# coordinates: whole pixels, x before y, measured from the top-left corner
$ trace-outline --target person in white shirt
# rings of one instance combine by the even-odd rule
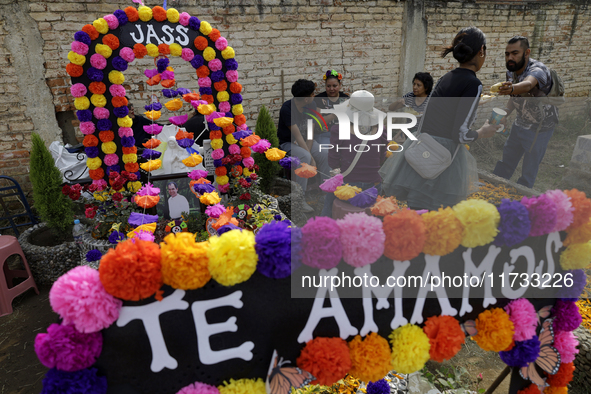
[[[183,196],[178,193],[178,185],[174,182],[169,182],[167,185],[167,189],[170,196],[168,200],[170,218],[173,219],[181,218],[183,212],[190,213],[190,207],[187,199]]]

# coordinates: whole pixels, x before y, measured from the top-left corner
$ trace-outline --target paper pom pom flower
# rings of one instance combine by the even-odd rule
[[[562,268],[566,270],[586,268],[591,262],[591,243],[586,243],[582,244],[576,244],[568,246],[560,255],[560,264]]]
[[[407,324],[394,330],[389,337],[392,348],[396,350],[392,352],[391,359],[391,367],[398,372],[408,374],[420,370],[429,359],[430,344],[427,335],[417,326],[411,324]]]
[[[555,331],[573,331],[578,328],[582,321],[578,306],[575,301],[557,300],[551,311],[552,315],[554,316],[553,327]]]
[[[205,213],[208,216],[214,218],[219,218],[226,210],[223,205],[219,204],[214,204],[216,205],[211,205],[206,208]]]
[[[502,361],[509,366],[514,367],[521,368],[536,360],[540,351],[540,342],[537,336],[525,341],[516,341],[514,346],[510,350],[498,352]]]
[[[377,189],[374,187],[372,187],[359,193],[347,201],[352,205],[361,208],[365,208],[369,207],[375,203],[378,193]]]
[[[256,240],[255,249],[258,256],[258,261],[257,270],[267,277],[277,279],[285,278],[289,276],[291,272],[291,230],[289,226],[286,222],[274,222],[263,225],[261,229],[257,232],[255,240]]]
[[[169,121],[175,125],[180,126],[184,124],[187,120],[188,119],[188,115],[184,114],[186,115],[181,115],[177,116],[169,117]]]
[[[340,229],[337,223],[334,219],[326,217],[314,217],[307,222],[301,229],[302,235],[302,239],[301,243],[303,251],[303,264],[316,268],[323,269],[329,269],[334,267],[338,264],[342,257],[342,246],[340,240]]]
[[[334,193],[338,187],[343,185],[343,179],[344,179],[342,174],[338,174],[333,177],[325,180],[319,187],[322,190],[328,193]],[[281,165],[281,160],[280,163]]]
[[[572,206],[571,199],[562,191],[557,189],[555,190],[546,191],[545,195],[553,201],[556,205],[556,211],[557,221],[556,225],[552,231],[563,231],[572,223],[573,219],[573,215],[574,207]]]
[[[159,246],[148,241],[128,240],[117,244],[116,249],[110,249],[101,261],[99,268],[100,279],[107,292],[116,297],[124,300],[137,301],[151,296],[158,291],[162,283],[161,264],[161,256]]]
[[[221,200],[217,192],[212,192],[210,193],[205,193],[199,198],[200,202],[206,205],[213,205],[218,204]]]
[[[391,390],[390,386],[388,383],[385,379],[380,379],[373,382],[371,380],[367,385],[366,390],[367,394],[389,394]]]
[[[572,244],[585,243],[589,242],[591,239],[591,220],[587,222],[587,223],[573,229],[567,231],[568,234],[566,238],[563,242],[563,246],[568,246]]]
[[[255,249],[255,237],[253,232],[233,230],[225,233],[218,237],[211,237],[209,240],[211,246],[208,252],[209,264],[209,269],[212,276],[215,281],[224,286],[231,286],[246,281],[255,272],[258,258]]]
[[[499,232],[494,241],[494,244],[498,246],[507,246],[511,247],[520,243],[526,239],[530,233],[531,229],[531,224],[528,209],[518,201],[512,201],[508,199],[503,199],[498,209],[500,216],[500,220],[498,228]]]
[[[478,334],[472,337],[483,350],[499,352],[505,350],[512,344],[514,332],[514,326],[507,313],[502,308],[493,308],[493,309],[482,311],[476,320],[476,327]]]
[[[119,311],[122,305],[121,301],[108,294],[101,283],[97,271],[87,266],[78,266],[59,278],[53,285],[49,294],[49,298],[52,309],[62,317],[64,324],[73,324],[79,332],[86,333],[96,332],[108,327],[119,317]]]
[[[588,222],[591,217],[591,200],[587,198],[584,192],[579,191],[575,189],[563,191],[571,199],[571,203],[574,208],[573,217],[573,221],[567,228],[567,230],[570,230],[580,226]]]
[[[162,162],[159,158],[155,160],[150,160],[144,163],[140,164],[140,167],[144,170],[148,172],[154,171],[162,167]]]
[[[199,155],[193,152],[190,156],[182,160],[182,162],[185,166],[190,167],[194,167],[200,164],[203,160],[202,156]]]
[[[297,364],[300,368],[309,372],[316,377],[316,381],[310,382],[313,384],[331,385],[344,377],[349,371],[351,367],[351,361],[347,344],[342,338],[329,338],[319,337],[307,342],[300,355],[297,359]]]
[[[455,217],[455,212],[449,207],[444,208],[440,208],[436,211],[432,211],[421,215],[425,226],[425,235],[426,237],[423,252],[426,254],[444,256],[454,251],[461,243],[463,231],[463,226],[459,220]]]
[[[38,357],[42,364],[48,368],[56,368],[63,371],[72,372],[87,368],[93,365],[96,361],[102,350],[102,335],[98,332],[87,334],[78,332],[72,325],[67,325],[51,324],[48,328],[46,333],[38,334],[35,339],[34,347]]]
[[[279,160],[279,164],[284,168],[290,169],[295,168],[301,163],[297,157],[284,157],[283,159]],[[261,154],[271,147],[271,143],[265,139],[260,139],[257,143],[251,146],[252,150],[257,153]],[[286,168],[286,160],[289,164]],[[293,158],[295,160],[289,160]],[[297,164],[295,161],[297,158]],[[225,131],[227,129],[224,129],[224,133]]]
[[[62,371],[52,368],[47,373],[43,381],[43,389],[41,394],[66,393],[104,394],[107,394],[107,381],[106,377],[97,375],[97,368],[84,369],[74,372],[68,372]]]
[[[421,253],[426,239],[425,226],[421,217],[416,211],[410,210],[404,210],[384,218],[383,227],[386,237],[384,255],[391,259],[400,261],[413,259]]]
[[[500,215],[495,206],[487,201],[479,200],[465,200],[452,207],[456,215],[464,227],[463,237],[461,245],[468,248],[472,248],[485,245],[492,242],[496,236],[498,232],[497,228],[500,221]]]
[[[552,232],[557,223],[556,208],[554,201],[545,195],[539,195],[541,196],[528,198],[529,197],[522,197],[521,204],[525,206],[528,210],[531,226],[529,237],[538,236],[548,234]]]
[[[362,190],[361,188],[347,184],[344,185],[340,186],[339,185],[336,189],[334,193],[336,197],[340,199],[341,200],[346,201],[354,197],[355,197],[356,194],[361,192]],[[297,172],[300,169],[296,170],[296,174],[297,176]],[[303,162],[302,166],[306,164],[304,163]]]
[[[199,382],[196,382],[187,386],[186,386],[177,392],[176,394],[219,394],[219,390],[214,386]]]
[[[206,178],[208,174],[208,172],[204,170],[194,170],[189,173],[188,172],[188,177],[194,180],[197,180],[201,178]]]
[[[576,269],[569,272],[568,273],[572,274],[572,286],[565,286],[561,287],[556,294],[556,298],[572,298],[579,299],[586,285],[587,281],[587,276],[584,270],[580,269]]]
[[[390,367],[391,350],[387,340],[373,331],[362,340],[361,336],[357,335],[348,343],[351,362],[351,367],[350,374],[366,382],[372,381],[376,381],[386,376],[389,371]]]
[[[458,353],[464,343],[465,336],[457,320],[450,316],[443,315],[429,317],[426,321],[423,330],[429,339],[430,347],[429,353],[432,360],[440,363],[450,359]]]
[[[518,391],[517,394],[541,394],[541,392],[538,387],[538,386],[532,383],[527,387],[524,389]]]
[[[349,213],[342,219],[336,220],[340,230],[340,242],[342,246],[343,256],[344,261],[348,264],[355,267],[361,267],[375,262],[383,255],[384,247],[385,235],[382,228],[382,224],[381,220],[375,217],[371,217],[363,212],[358,213]]]
[[[373,215],[378,216],[386,216],[394,213],[398,211],[399,207],[395,198],[393,197],[384,198],[380,196],[378,196],[375,204],[371,207],[371,211]]]
[[[576,337],[572,332],[566,331],[560,331],[555,333],[553,346],[559,353],[561,357],[561,362],[566,363],[570,363],[574,361],[576,356],[579,352],[577,348],[579,342]]]
[[[575,365],[571,362],[568,363],[562,362],[557,373],[553,375],[547,374],[546,382],[551,386],[560,387],[566,387],[573,379],[573,374],[575,370]]]
[[[211,275],[208,269],[208,260],[207,255],[209,247],[209,243],[205,242],[197,243],[193,234],[183,232],[175,234],[172,233],[166,236],[161,244],[162,266],[162,278],[163,282],[176,289],[190,290],[203,287],[211,278]]]
[[[223,385],[218,386],[219,394],[267,394],[265,386],[265,382],[260,378],[258,379],[242,379],[238,380],[230,379],[230,382],[225,381]]]
[[[177,98],[169,101],[164,104],[167,109],[171,111],[176,111],[182,108],[183,104],[183,101]]]
[[[536,328],[538,324],[538,316],[534,307],[527,299],[517,299],[512,301],[504,307],[505,312],[508,314],[510,319],[514,325],[514,335],[513,339],[516,341],[525,341],[531,339],[536,333]]]

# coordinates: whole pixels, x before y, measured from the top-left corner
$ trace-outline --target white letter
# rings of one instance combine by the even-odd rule
[[[176,30],[180,35],[180,37],[178,36],[177,35],[176,39],[181,46],[185,46],[189,44],[189,39],[186,33],[187,33],[189,29],[181,25],[177,25]]]
[[[166,38],[164,37],[160,39],[166,44],[169,45],[173,43],[174,42],[174,38],[172,34],[173,30],[174,32],[173,28],[167,25],[164,25],[162,28],[163,33],[165,33],[168,37]]]
[[[154,29],[153,25],[148,25],[147,28],[148,28],[146,38],[146,43],[152,43],[150,39],[155,38],[157,42],[156,46],[157,45],[159,45],[162,43],[160,39],[157,35]]]
[[[342,112],[338,112],[334,109],[321,109],[320,112],[322,114],[335,114],[337,117],[339,125],[339,140],[350,140],[350,121],[346,113]]]
[[[144,37],[143,30],[142,32],[141,25],[137,24],[135,26],[137,29],[139,33],[140,37],[139,39],[137,38],[134,32],[130,32],[131,38],[137,43],[143,43]]]
[[[433,256],[428,254],[424,254],[425,262],[425,266],[423,274],[423,282],[424,286],[421,287],[418,293],[413,314],[411,318],[411,323],[417,323],[419,324],[423,322],[423,318],[422,313],[425,301],[425,298],[429,290],[426,283],[429,276],[434,277],[441,277],[441,273],[439,267],[440,256]],[[441,314],[444,315],[453,316],[457,315],[458,311],[450,305],[448,297],[444,287],[437,287],[434,291],[437,295],[438,300],[441,308]]]
[[[547,236],[546,243],[546,257],[548,262],[547,267],[547,272],[552,277],[555,271],[555,265],[553,257],[553,253],[557,253],[560,248],[562,247],[562,243],[560,237],[559,232],[553,232]],[[535,271],[541,276],[544,272],[543,273],[544,260],[541,260]],[[552,252],[552,244],[554,244],[554,252]]]
[[[387,122],[387,138],[389,142],[393,139],[393,135],[392,131],[395,129],[399,129],[405,133],[412,141],[417,139],[408,129],[413,127],[417,124],[416,116],[411,114],[405,113],[388,113]],[[411,123],[395,124],[392,123],[393,118],[407,118],[411,119]]]
[[[323,147],[327,147],[325,148],[323,149],[329,150],[334,148],[335,147],[331,144],[319,144],[319,152],[322,152]]]
[[[362,134],[359,132],[358,123],[359,112],[355,112],[354,115],[353,126],[354,124],[354,132],[357,137],[363,140],[375,140],[381,137],[383,130],[383,117],[382,113],[379,114],[378,129],[376,133],[372,135],[366,135]]]
[[[493,272],[494,261],[502,249],[493,245],[490,245],[488,252],[483,260],[477,268],[471,260],[471,255],[472,249],[470,248],[463,252],[464,270],[465,275],[470,276],[475,275],[481,277],[483,273],[489,272],[489,273]],[[484,294],[483,307],[486,308],[488,306],[496,303],[496,299],[492,295],[491,275],[487,275],[485,278],[484,287]],[[459,316],[461,316],[472,311],[472,307],[469,303],[470,286],[464,286],[462,296],[463,298]]]
[[[209,338],[214,335],[224,332],[236,332],[238,328],[236,324],[237,317],[233,316],[224,323],[208,324],[206,318],[206,311],[225,306],[232,306],[238,309],[242,308],[243,304],[241,300],[242,291],[237,291],[229,295],[217,299],[200,301],[194,302],[191,307],[193,314],[196,329],[198,345],[199,358],[202,363],[206,365],[216,364],[230,359],[239,358],[249,362],[253,357],[252,350],[254,347],[254,343],[250,341],[244,343],[238,347],[215,351],[211,349]]]
[[[501,289],[502,294],[509,299],[516,299],[522,297],[529,288],[529,282],[527,287],[523,287],[519,284],[522,282],[521,275],[517,275],[517,277],[508,275],[508,273],[514,271],[517,259],[522,256],[526,258],[527,264],[527,277],[528,281],[534,271],[535,265],[535,255],[531,247],[527,246],[522,246],[509,252],[511,259],[510,265],[506,262],[504,263],[503,270],[503,274],[505,278],[505,285]],[[518,288],[514,290],[511,285],[514,280],[514,278]]]
[[[146,331],[151,348],[152,354],[151,370],[154,372],[159,372],[166,367],[170,369],[177,369],[178,363],[168,352],[162,333],[160,325],[159,316],[163,313],[174,310],[185,310],[189,306],[188,302],[182,300],[186,292],[178,289],[173,293],[161,301],[139,306],[122,306],[117,323],[117,327],[123,327],[131,321],[138,319],[141,320]]]
[[[304,328],[298,337],[298,343],[304,343],[313,339],[313,332],[322,318],[333,317],[339,328],[339,334],[342,339],[346,339],[350,336],[358,334],[358,330],[351,324],[339,298],[336,290],[330,291],[324,286],[318,289],[308,320]],[[329,271],[322,269],[319,272],[319,276],[332,277],[338,275],[338,269],[334,268]],[[331,306],[327,308],[323,308],[324,300],[328,292]]]
[[[308,119],[307,122],[307,138],[308,140],[312,140],[314,131],[313,130],[313,121],[312,119]]]

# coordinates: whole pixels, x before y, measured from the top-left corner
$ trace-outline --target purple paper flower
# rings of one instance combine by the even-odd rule
[[[191,90],[186,88],[181,88],[183,87],[179,88],[178,87],[177,92],[181,95],[183,95],[191,93]]]
[[[195,55],[193,59],[190,62],[192,66],[196,69],[204,65],[204,58],[200,55]]]
[[[257,270],[262,274],[270,278],[279,279],[288,277],[291,273],[291,229],[286,223],[273,221],[262,226],[256,235],[255,249],[259,259],[257,266]]]
[[[110,234],[108,239],[111,244],[116,244],[121,241],[125,240],[125,234],[116,230],[115,230]]]
[[[218,235],[219,236],[229,231],[234,230],[238,230],[242,231],[243,230],[239,227],[231,223],[230,223],[220,227],[217,231]]]
[[[210,131],[219,130],[221,130],[221,127],[217,126],[216,124],[212,122],[208,122],[208,127]]]
[[[519,368],[527,366],[530,362],[534,362],[538,357],[540,349],[540,342],[537,336],[525,341],[516,341],[514,347],[508,351],[500,351],[499,354],[502,361],[510,367],[517,367]]]
[[[161,73],[165,71],[169,64],[169,59],[167,58],[162,58],[157,60],[157,69],[159,73]]]
[[[86,110],[78,110],[76,113],[77,117],[80,122],[87,122],[92,120],[92,112],[88,109]]]
[[[201,21],[196,17],[195,16],[191,16],[189,19],[189,24],[188,22],[189,27],[193,30],[199,30]]]
[[[118,19],[120,27],[128,23],[128,18],[126,14],[123,10],[118,9],[112,14]]]
[[[141,155],[142,158],[146,160],[158,159],[161,155],[162,153],[158,151],[150,149],[144,149],[144,150]]]
[[[178,94],[178,92],[176,90],[172,89],[162,89],[162,93],[165,97],[170,98],[176,97]]]
[[[382,379],[375,382],[368,382],[366,390],[367,394],[389,394],[390,392],[390,387],[387,382],[383,379]]]
[[[531,198],[525,197],[522,198],[521,202],[528,210],[531,223],[531,229],[529,235],[530,237],[543,235],[551,233],[556,225],[557,221],[557,207],[555,202],[546,195],[539,195],[541,196]]]
[[[373,187],[359,193],[347,201],[352,205],[361,208],[366,208],[374,204],[376,201],[378,193],[377,188]]]
[[[581,324],[582,320],[577,304],[573,301],[557,300],[550,313],[554,316],[553,327],[555,331],[574,331]]]
[[[572,286],[566,286],[564,279],[561,283],[563,287],[560,288],[556,295],[557,298],[567,299],[568,298],[578,299],[585,288],[586,284],[587,277],[585,273],[582,269],[576,269],[565,273],[565,279],[567,274],[571,274],[573,276],[569,279],[572,279]]]
[[[284,168],[290,170],[296,168],[300,165],[300,161],[298,157],[292,156],[294,157],[285,157],[279,160],[279,164]]]
[[[211,95],[213,94],[212,89],[213,88],[207,87],[200,87],[199,89],[199,93],[202,95]]]
[[[101,259],[102,257],[102,253],[97,249],[91,249],[93,250],[89,250],[86,254],[86,259],[88,262],[97,261]]]
[[[146,111],[152,111],[150,110],[159,111],[162,109],[162,104],[158,102],[157,102],[145,106]]]
[[[128,67],[128,64],[122,57],[118,56],[117,56],[112,59],[112,64],[114,69],[121,72],[126,71]]]
[[[203,183],[205,184],[195,184],[194,187],[195,192],[196,192],[201,195],[205,193],[210,193],[214,191],[215,189],[215,187],[211,184]]]
[[[76,372],[65,372],[52,368],[47,373],[43,381],[43,388],[41,394],[53,394],[57,393],[72,394],[78,393],[93,394],[106,394],[107,390],[107,381],[106,377],[97,375],[97,368],[84,369]]]
[[[243,130],[241,131],[237,131],[233,133],[232,134],[235,139],[239,141],[241,140],[239,139],[245,138],[251,135],[252,135],[252,131],[248,130]]]
[[[135,141],[134,137],[121,137],[121,145],[124,147],[132,147],[135,145]]]
[[[86,73],[89,79],[94,82],[100,82],[102,81],[104,76],[102,71],[97,69],[93,67],[89,67]]]
[[[97,128],[100,132],[101,131],[111,130],[112,126],[112,122],[108,119],[99,119],[97,123]]]
[[[301,243],[302,237],[302,232],[300,227],[292,227],[291,234],[291,272],[293,272],[299,268],[302,264],[302,247]]]
[[[143,224],[147,224],[154,223],[158,221],[158,215],[152,215],[144,214],[136,212],[132,212],[127,222],[131,225],[136,227],[139,226]]]
[[[120,166],[118,165],[107,166],[107,172],[106,170],[107,177],[110,173],[111,172],[115,172],[120,173]]]
[[[191,147],[194,143],[194,140],[190,138],[182,138],[184,139],[177,140],[178,145],[183,148],[187,148]]]
[[[86,147],[85,150],[85,154],[86,154],[88,158],[95,158],[98,156],[99,152],[98,148],[96,146],[92,146],[90,147]]]
[[[229,70],[237,70],[238,68],[238,64],[236,60],[234,59],[227,59],[225,62],[226,69]]]
[[[120,107],[116,107],[113,109],[113,113],[116,117],[121,118],[122,118],[128,115],[129,113],[128,107],[126,106],[122,106]]]
[[[232,105],[234,105],[242,103],[243,99],[241,94],[231,94],[230,97],[230,101]]]
[[[498,209],[500,215],[499,232],[494,241],[495,246],[507,246],[511,247],[520,243],[528,237],[531,229],[531,224],[527,208],[518,201],[512,201],[508,199],[503,199]]]
[[[74,34],[74,38],[75,40],[85,44],[88,45],[92,44],[91,43],[91,40],[89,35],[85,32],[83,31],[79,31]]]
[[[214,167],[219,167],[223,165],[223,164],[221,159],[217,159],[213,161]]]
[[[211,77],[212,82],[218,82],[223,80],[224,78],[224,72],[220,70],[212,73],[210,79]]]

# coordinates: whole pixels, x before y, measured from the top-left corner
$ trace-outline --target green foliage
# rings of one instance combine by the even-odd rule
[[[33,193],[34,205],[41,218],[54,233],[54,235],[61,235],[70,234],[74,217],[71,200],[61,192],[63,179],[59,170],[55,165],[52,157],[44,142],[38,134],[32,133],[32,148],[30,158],[30,177],[33,187]]]
[[[259,168],[258,175],[262,178],[260,182],[260,187],[264,193],[269,193],[274,179],[281,168],[277,162],[269,161],[264,154],[254,153],[252,156]],[[262,106],[261,110],[260,110],[255,129],[256,134],[262,138],[260,139],[266,139],[271,143],[271,147],[278,148],[279,146],[279,141],[276,128],[273,120],[269,112],[265,106]]]
[[[185,211],[182,215],[187,225],[187,230],[191,233],[196,234],[202,231],[205,231],[206,227],[206,223],[207,217],[206,215],[199,212],[185,213]]]
[[[459,394],[467,392],[467,386],[470,386],[472,382],[469,377],[469,373],[464,367],[458,366],[444,366],[432,372],[426,367],[421,371],[422,375],[435,387],[442,392],[446,390],[453,390],[454,392]],[[483,393],[487,390],[478,387],[482,379],[480,375],[477,379],[477,384],[476,393]]]

